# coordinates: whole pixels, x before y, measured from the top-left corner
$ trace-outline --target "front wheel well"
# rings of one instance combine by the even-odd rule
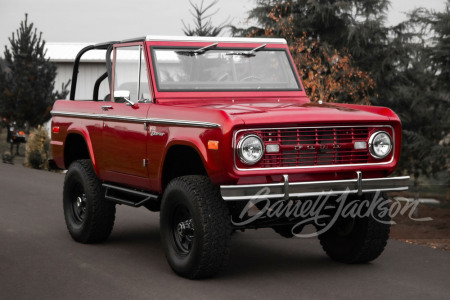
[[[85,159],[90,159],[90,155],[85,139],[81,135],[72,133],[68,135],[65,142],[64,153],[64,163],[66,168],[69,168],[70,164],[76,160]]]
[[[189,146],[181,145],[173,145],[168,151],[165,158],[163,170],[162,175],[162,185],[163,191],[171,180],[178,177],[189,175],[208,175],[205,168],[202,160],[200,156],[197,151],[193,148]]]

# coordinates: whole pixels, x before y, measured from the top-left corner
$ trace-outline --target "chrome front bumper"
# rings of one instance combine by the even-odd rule
[[[304,197],[326,195],[337,195],[345,193],[356,194],[360,194],[371,192],[401,191],[408,190],[409,176],[396,177],[376,178],[363,179],[361,172],[356,172],[358,178],[346,180],[318,181],[310,182],[294,182],[290,183],[288,175],[283,175],[284,182],[268,184],[236,185],[226,185],[220,186],[222,197],[225,201],[232,201],[247,200],[259,198],[272,199],[288,199],[296,197]]]

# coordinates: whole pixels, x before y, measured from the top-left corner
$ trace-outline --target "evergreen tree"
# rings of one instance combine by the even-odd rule
[[[337,50],[326,44],[320,42],[314,38],[308,37],[304,34],[298,38],[295,34],[293,18],[285,19],[281,17],[285,11],[289,9],[289,6],[277,6],[270,12],[268,17],[274,21],[274,27],[266,26],[264,36],[280,36],[288,40],[289,48],[302,80],[305,91],[312,101],[341,102],[351,103],[368,104],[370,99],[370,94],[373,93],[375,83],[371,77],[365,72],[359,69],[355,64],[353,59],[347,50]]]
[[[284,37],[288,42],[289,48],[302,80],[305,91],[312,101],[341,102],[351,103],[368,104],[375,87],[375,83],[368,73],[360,69],[355,63],[355,61],[347,49],[336,49],[326,42],[321,40],[316,36],[309,36],[305,33],[299,33],[296,29],[296,20],[290,13],[292,9],[291,1],[282,1],[273,6],[266,17],[267,23],[262,32],[252,27],[247,31],[246,36],[255,36]]]
[[[371,96],[371,103],[392,108],[401,118],[403,126],[403,143],[401,163],[397,170],[414,174],[417,183],[419,174],[428,176],[437,174],[438,171],[448,169],[449,150],[448,137],[450,130],[449,122],[450,44],[449,0],[445,11],[438,13],[420,9],[410,15],[409,20],[389,28],[385,23],[385,16],[389,4],[388,0],[369,0],[365,1],[347,0],[257,0],[255,8],[249,12],[249,21],[258,25],[247,28],[232,28],[233,35],[256,36],[272,36],[285,37],[290,45],[294,39],[305,36],[314,43],[319,43],[324,50],[330,47],[339,53],[349,52],[353,61],[363,72],[367,72],[375,82],[375,91]],[[290,23],[295,24],[287,35],[284,27]],[[320,86],[320,80],[314,84]],[[306,66],[299,66],[300,70]]]
[[[409,174],[414,174],[416,187],[420,174],[428,177],[439,175],[441,171],[449,171],[450,147],[449,139],[450,131],[450,95],[448,78],[449,70],[449,32],[450,23],[443,20],[450,20],[450,1],[448,1],[445,12],[432,12],[422,8],[417,9],[409,14],[409,20],[401,24],[404,33],[402,38],[404,47],[409,51],[404,59],[397,61],[396,69],[398,73],[397,81],[393,83],[391,88],[395,97],[388,102],[389,106],[397,112],[402,120],[403,130],[403,142],[401,163],[399,169],[407,170]],[[449,177],[446,184],[450,184]],[[447,50],[447,55],[442,54]]]
[[[0,56],[0,128],[3,124],[3,119],[1,107],[2,97],[2,91],[4,91],[5,77],[5,71],[4,71],[6,63]]]
[[[217,10],[210,12],[213,7],[218,3],[218,0],[213,1],[208,5],[204,6],[204,1],[202,0],[200,5],[189,2],[192,8],[190,12],[194,19],[194,28],[191,28],[190,25],[186,25],[182,19],[183,27],[183,31],[186,36],[218,36],[225,28],[229,26],[228,19],[223,22],[218,26],[214,26],[212,23],[211,17],[215,15],[220,10]]]
[[[45,42],[42,38],[42,32],[38,34],[36,29],[32,23],[28,23],[28,17],[26,13],[25,20],[21,22],[20,27],[9,39],[10,43],[10,48],[6,47],[4,53],[6,65],[1,71],[0,96],[0,114],[4,117],[11,121],[16,121],[19,126],[23,125],[26,121],[31,126],[36,126],[46,121],[50,118],[50,112],[54,101],[58,98],[65,98],[68,92],[66,89],[69,83],[62,85],[62,92],[54,92],[54,82],[56,75],[56,66],[45,58]]]
[[[424,12],[424,16],[420,21],[425,24],[429,25],[430,29],[429,33],[432,37],[431,42],[433,46],[430,51],[430,56],[433,68],[437,76],[439,85],[448,92],[450,92],[450,0],[447,0],[446,6],[444,12],[432,12],[425,10],[421,10]]]
[[[290,20],[294,23],[293,34],[298,37],[304,34],[308,37],[316,39],[323,45],[328,45],[337,50],[348,49],[356,63],[365,71],[373,71],[374,65],[378,66],[388,38],[389,30],[384,25],[385,17],[389,4],[388,0],[368,0],[364,1],[352,0],[256,0],[256,6],[249,13],[249,21],[258,25],[243,29],[232,27],[233,35],[245,36],[249,35],[256,36],[264,34],[267,27],[273,28],[275,36],[281,36],[282,25]],[[274,10],[281,7],[279,11],[278,20],[274,20],[271,16]]]

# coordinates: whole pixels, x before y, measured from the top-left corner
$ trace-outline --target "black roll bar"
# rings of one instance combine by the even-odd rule
[[[118,43],[113,41],[111,42],[103,43],[94,45],[90,45],[85,47],[81,50],[80,50],[75,59],[74,64],[72,76],[70,95],[70,100],[74,100],[75,96],[76,87],[77,83],[77,79],[79,71],[79,64],[82,56],[87,52],[91,50],[107,50],[107,54],[106,61],[107,65],[108,75],[110,77],[111,72],[110,70],[112,69],[111,64],[110,54],[112,49],[113,44]],[[111,82],[111,79],[108,80]]]
[[[80,50],[75,59],[74,64],[72,76],[70,95],[70,100],[74,100],[79,70],[79,64],[82,56],[87,52],[91,50],[106,50],[106,73],[108,78],[110,90],[111,92],[112,70],[111,53],[113,49],[113,45],[116,44],[136,42],[145,41],[145,37],[140,37],[142,38],[138,38],[120,41],[114,41],[96,44],[87,46]],[[104,73],[97,80],[95,84],[96,88],[94,88],[94,99],[98,99],[98,88],[102,80],[106,78]]]
[[[104,79],[108,77],[108,72],[105,72],[97,79],[94,86],[93,99],[94,101],[98,101],[99,88],[101,83]]]

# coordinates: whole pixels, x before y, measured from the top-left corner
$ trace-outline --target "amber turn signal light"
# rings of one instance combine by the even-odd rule
[[[211,150],[218,150],[219,148],[219,143],[220,142],[211,140],[209,141],[208,142],[208,149]]]

